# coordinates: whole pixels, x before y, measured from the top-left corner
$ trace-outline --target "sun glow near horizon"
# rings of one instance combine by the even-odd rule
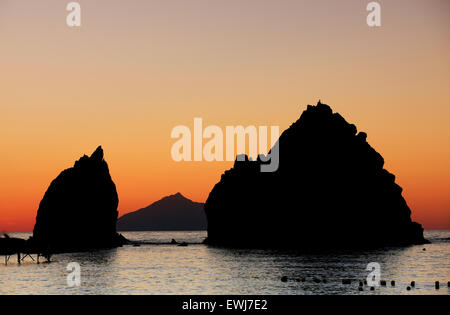
[[[32,231],[38,205],[51,181],[84,154],[90,154],[101,144],[119,193],[120,215],[142,208],[163,197],[178,192],[195,201],[204,202],[223,172],[232,166],[232,162],[174,162],[169,152],[175,140],[170,138],[171,129],[179,124],[191,126],[194,117],[202,117],[205,123],[223,126],[231,125],[280,126],[280,133],[297,119],[308,104],[315,104],[319,98],[368,135],[368,141],[385,159],[385,168],[394,174],[412,211],[412,218],[427,229],[450,228],[450,94],[448,88],[450,80],[450,26],[448,1],[382,1],[382,26],[375,29],[366,25],[366,1],[252,1],[126,1],[81,1],[83,23],[79,29],[71,29],[65,24],[66,4],[56,0],[32,1],[0,1],[1,70],[0,83],[1,151],[0,160],[0,232]]]

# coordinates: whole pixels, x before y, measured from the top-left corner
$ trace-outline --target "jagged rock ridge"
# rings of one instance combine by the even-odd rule
[[[99,146],[90,157],[85,155],[75,162],[74,166],[63,171],[50,185],[39,205],[32,240],[36,244],[41,247],[48,248],[55,252],[62,251],[71,251],[114,247],[122,245],[126,240],[116,232],[116,224],[118,213],[117,209],[119,200],[115,185],[110,175],[108,166],[103,157],[103,149]]]
[[[363,132],[358,133],[355,125],[349,124],[339,113],[333,113],[330,107],[319,102],[316,107],[309,105],[298,120],[283,132],[275,146],[279,148],[279,167],[276,172],[268,173],[260,172],[261,159],[254,161],[236,161],[233,168],[225,172],[212,190],[205,204],[205,210],[208,222],[208,244],[238,247],[286,247],[300,249],[379,247],[381,246],[399,246],[424,243],[423,230],[420,224],[411,221],[411,212],[402,195],[402,188],[395,183],[395,176],[383,168],[385,160],[366,141],[367,135]]]
[[[207,225],[204,210],[204,204],[191,201],[179,193],[173,195],[165,197],[145,208],[124,215],[117,221],[117,229],[120,231],[189,231],[206,230]]]

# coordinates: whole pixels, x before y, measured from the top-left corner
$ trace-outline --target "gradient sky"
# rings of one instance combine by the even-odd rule
[[[367,134],[369,143],[384,156],[386,169],[395,174],[415,219],[427,228],[450,228],[450,0],[381,0],[382,22],[381,28],[369,28],[366,23],[367,0],[324,1],[240,0],[79,1],[82,7],[82,27],[74,30],[66,25],[66,0],[0,0],[0,232],[31,231],[39,203],[51,180],[85,153],[90,154],[101,143],[119,193],[121,214],[141,208],[166,195],[179,192],[196,201],[204,201],[224,170],[231,168],[232,162],[174,162],[170,155],[172,127],[182,124],[193,127],[193,117],[202,117],[205,125],[279,125],[282,131],[296,120],[308,104],[315,104],[319,98]]]

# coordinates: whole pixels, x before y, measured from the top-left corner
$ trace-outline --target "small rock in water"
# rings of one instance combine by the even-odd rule
[[[367,285],[367,280],[364,280],[364,285]]]
[[[415,281],[411,281],[411,287],[415,287]]]
[[[370,287],[370,291],[374,291],[376,289],[373,287],[374,286]]]
[[[386,281],[385,280],[381,280],[380,283],[381,286],[386,286]]]
[[[426,248],[423,248],[423,251],[426,251]]]
[[[312,280],[316,283],[320,283],[322,281],[320,279],[316,278],[315,278]]]
[[[283,276],[282,278],[281,276],[281,281],[283,282],[287,282],[288,281],[288,277],[287,276]]]
[[[172,239],[170,243],[173,244],[178,244],[178,242],[174,239]]]
[[[435,289],[439,289],[440,287],[439,281],[436,281],[435,284]]]
[[[363,282],[361,281],[359,281],[359,287],[362,287],[363,286]]]
[[[395,286],[395,281],[393,279],[391,282],[391,286]]]
[[[351,279],[343,279],[342,282],[342,284],[351,284]]]
[[[408,291],[412,290],[411,289],[410,285],[409,287],[408,285],[406,289],[408,290],[406,291]]]
[[[363,291],[363,287],[361,286],[359,286],[358,289],[359,291]]]

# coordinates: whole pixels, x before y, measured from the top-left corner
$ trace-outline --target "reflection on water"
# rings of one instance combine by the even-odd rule
[[[450,294],[447,283],[450,279],[450,231],[426,231],[426,237],[434,243],[427,245],[353,253],[314,254],[302,255],[296,253],[261,250],[232,250],[213,248],[198,244],[182,247],[170,245],[143,245],[139,247],[127,246],[117,249],[88,253],[60,254],[53,257],[51,263],[36,264],[28,258],[20,267],[13,258],[8,266],[0,263],[0,294]],[[154,243],[165,243],[173,239],[199,244],[206,237],[206,232],[131,232],[125,234],[126,238]],[[358,282],[353,281],[351,285],[343,285],[341,279],[365,279],[368,274],[366,267],[369,262],[377,262],[381,264],[382,279],[396,281],[396,286],[379,287],[372,293],[367,288],[362,292],[357,291]],[[69,288],[66,282],[67,272],[66,267],[69,262],[78,262],[81,267],[81,287]],[[416,280],[416,288],[406,292],[406,287],[412,280]],[[440,291],[434,289],[434,280],[442,283]],[[325,279],[327,283],[313,283],[312,278]],[[283,282],[279,280],[283,276],[288,276],[289,282]],[[13,235],[26,238],[29,234],[17,234]],[[304,277],[306,282],[294,281]]]

